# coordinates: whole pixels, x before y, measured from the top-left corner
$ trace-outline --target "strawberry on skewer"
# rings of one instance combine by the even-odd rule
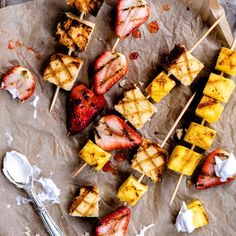
[[[12,94],[13,98],[13,99],[17,98],[22,102],[31,97],[35,89],[35,80],[31,72],[26,68],[22,66],[18,65],[13,67],[4,75],[4,76],[2,80],[1,87],[2,90],[7,90]]]
[[[97,227],[96,228],[96,236],[125,236],[127,232],[128,226],[130,219],[130,212],[129,208],[125,207],[126,206],[121,206],[113,212],[100,220]]]
[[[100,95],[105,93],[116,83],[127,73],[128,69],[128,65],[126,57],[122,54],[114,51],[108,51],[103,53],[99,56],[95,62],[95,71],[96,73],[94,77],[94,89],[95,93]]]
[[[74,134],[78,133],[84,129],[98,114],[106,105],[106,101],[102,95],[98,96],[94,94],[92,90],[88,89],[85,85],[81,84],[79,85],[74,87],[71,92],[70,97],[69,103],[68,124],[68,129],[71,134]]]

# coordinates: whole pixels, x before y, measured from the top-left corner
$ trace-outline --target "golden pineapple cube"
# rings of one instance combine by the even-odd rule
[[[162,71],[149,85],[146,89],[146,92],[150,95],[153,100],[153,101],[158,102],[168,94],[176,84],[174,80],[170,79],[164,71]]]
[[[172,170],[188,176],[191,176],[199,163],[202,157],[199,153],[193,151],[192,150],[190,154],[190,149],[187,148],[183,146],[177,145],[174,149],[170,157],[167,167]]]
[[[183,85],[188,86],[190,85],[204,67],[204,65],[196,58],[188,52],[184,45],[179,44],[174,46],[176,47],[172,50],[164,63],[164,65],[167,71],[175,76]]]
[[[79,156],[89,165],[97,170],[101,170],[110,158],[111,157],[111,153],[105,151],[95,144],[90,140],[88,140],[88,141],[86,144],[79,153]]]
[[[84,63],[82,59],[59,53],[58,53],[51,56],[47,65],[47,66],[44,71],[43,76],[44,81],[48,81],[65,90],[70,91],[72,88],[81,68],[83,64]]]
[[[192,210],[193,212],[193,225],[197,228],[207,225],[209,222],[208,223],[208,218],[205,211],[203,206],[201,202],[198,200],[194,200],[194,201],[188,204],[187,203],[187,208]]]
[[[216,131],[214,130],[199,124],[192,122],[190,125],[184,138],[184,142],[185,141],[192,144],[193,145],[195,145],[203,149],[208,150],[211,146],[213,141],[216,134]]]
[[[69,210],[69,214],[72,216],[81,217],[98,217],[99,215],[99,201],[100,199],[99,194],[99,190],[97,186],[90,186],[91,185],[88,185],[80,187],[79,194],[77,197],[75,197]]]
[[[144,193],[148,190],[148,186],[138,182],[138,181],[134,176],[130,175],[126,181],[121,185],[118,191],[117,196],[120,200],[125,202],[133,206],[137,203]]]
[[[222,47],[216,64],[215,69],[223,72],[227,74],[232,76],[236,75],[236,51],[223,47]]]
[[[143,127],[143,126],[151,117],[156,111],[156,109],[154,105],[146,98],[138,87],[136,87],[124,92],[124,98],[120,100],[118,104],[116,105],[115,106],[115,110],[119,112],[121,114],[137,129],[139,129]]]
[[[144,140],[141,147],[140,146],[137,152],[137,153],[132,161],[132,168],[143,174],[144,174],[149,177],[150,177],[153,182],[156,183],[160,182],[162,177],[162,172],[163,172],[165,168],[168,155],[167,151],[155,143],[152,142],[148,140]]]
[[[222,76],[212,73],[211,73],[207,83],[204,89],[203,94],[210,97],[215,99],[221,102],[227,103],[229,99],[232,94],[235,87],[235,85],[234,81],[229,79],[225,78]]]
[[[84,51],[86,48],[93,32],[95,25],[94,23],[81,19],[75,15],[69,12],[68,12],[64,14],[62,21],[58,23],[57,28],[56,36],[58,40],[61,44],[65,46],[69,49],[73,51],[74,50],[79,49],[79,51]]]
[[[219,101],[217,101],[214,99],[207,96],[203,96],[195,112],[197,116],[198,116],[210,123],[214,123],[215,122],[219,119],[222,112],[224,108]]]

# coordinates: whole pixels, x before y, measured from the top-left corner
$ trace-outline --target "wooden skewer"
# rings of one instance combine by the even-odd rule
[[[196,94],[195,92],[188,101],[183,109],[177,118],[175,122],[169,131],[162,143],[161,143],[160,147],[163,148],[169,138],[179,122],[183,116],[193,100]],[[141,174],[143,175],[138,179],[138,183],[140,183],[145,176],[145,174]]]
[[[169,206],[171,206],[173,202],[178,191],[180,185],[184,176],[184,174],[181,174],[175,188],[171,198]],[[194,149],[196,146],[197,145],[192,145],[192,146],[186,158],[187,159],[189,158],[194,150]],[[204,125],[205,121],[204,118],[201,123],[201,125]]]
[[[190,53],[195,50],[195,49],[207,36],[221,21],[225,16],[226,15],[223,15],[208,29],[201,37],[193,46],[188,52]]]
[[[117,38],[117,39],[113,47],[112,46],[112,51],[116,51],[115,50],[120,40],[120,38]]]
[[[81,173],[82,171],[88,164],[85,162],[78,170],[77,169],[73,175],[73,178]]]

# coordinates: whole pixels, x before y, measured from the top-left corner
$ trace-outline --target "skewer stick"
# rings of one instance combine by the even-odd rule
[[[115,50],[120,40],[120,38],[117,38],[117,39],[113,47],[112,46],[112,51],[116,51]]]
[[[201,37],[193,46],[188,52],[190,53],[195,50],[195,49],[207,36],[221,21],[225,16],[226,15],[223,15],[216,21],[215,22]]]
[[[76,171],[73,175],[73,178],[81,173],[82,171],[88,164],[86,162],[77,170]]]
[[[171,198],[169,206],[171,206],[173,202],[178,191],[180,185],[182,181],[184,174],[181,174],[175,188]],[[192,145],[192,146],[186,158],[187,159],[188,159],[194,150],[194,149],[196,146],[197,145]],[[201,123],[201,125],[204,125],[205,121],[204,118]]]
[[[193,100],[196,94],[197,93],[194,93],[191,98],[190,98],[185,106],[177,118],[175,122],[171,128],[163,141],[160,146],[162,148],[163,148],[169,138],[179,122],[183,116]],[[145,174],[141,174],[143,175],[138,179],[139,184],[145,176]]]

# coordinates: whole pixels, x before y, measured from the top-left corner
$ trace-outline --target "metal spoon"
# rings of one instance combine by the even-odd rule
[[[36,194],[33,185],[34,180],[32,167],[29,162],[27,158],[23,155],[15,151],[10,151],[12,152],[7,152],[5,158],[4,156],[3,165],[3,172],[6,177],[9,181],[17,186],[17,187],[25,190],[33,201],[37,211],[41,218],[50,236],[63,236],[63,233],[51,217],[43,204]]]

